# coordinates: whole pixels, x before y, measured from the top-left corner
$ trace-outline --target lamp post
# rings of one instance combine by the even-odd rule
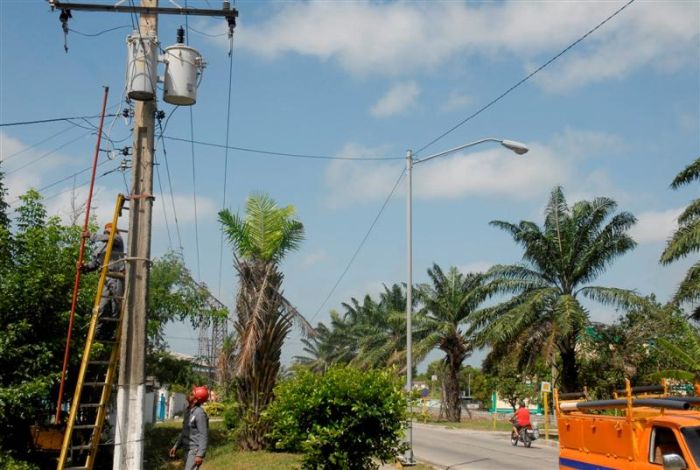
[[[413,166],[454,152],[488,142],[498,143],[519,155],[523,155],[529,151],[528,147],[521,143],[515,141],[495,138],[485,138],[419,159],[414,159],[412,150],[407,151],[406,159],[407,181],[406,203],[407,219],[406,233],[407,239],[407,269],[406,316],[407,338],[406,344],[407,352],[406,379],[406,389],[410,393],[412,389],[412,369],[413,365],[412,356],[412,269],[413,259],[412,236],[412,174]],[[408,450],[404,458],[404,464],[415,465],[412,446],[412,419],[410,415],[407,431]]]

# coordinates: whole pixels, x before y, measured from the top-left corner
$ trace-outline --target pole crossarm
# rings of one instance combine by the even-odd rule
[[[117,5],[63,2],[58,0],[48,0],[50,6],[54,9],[73,11],[112,12],[113,13],[132,13],[156,15],[156,14],[173,15],[187,15],[196,16],[223,17],[233,22],[238,15],[237,9],[231,8],[228,2],[224,2],[224,7],[221,9],[202,9],[187,7],[154,7],[135,5]]]

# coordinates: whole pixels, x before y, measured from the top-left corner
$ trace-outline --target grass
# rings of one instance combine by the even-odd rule
[[[244,452],[238,451],[228,437],[222,422],[212,421],[210,425],[209,446],[203,470],[247,470],[258,469],[283,470],[300,469],[301,455],[284,453],[260,452]],[[144,463],[144,470],[180,470],[185,466],[182,457],[182,451],[178,451],[178,458],[174,460],[169,458],[168,453],[180,431],[182,423],[178,420],[158,424],[147,429],[146,436]]]
[[[275,470],[289,470],[301,468],[302,455],[276,452],[243,452],[238,450],[228,437],[222,422],[217,421],[210,422],[209,447],[202,470],[252,470],[256,469]],[[154,425],[147,429],[146,433],[144,470],[182,470],[184,466],[182,458],[182,451],[178,451],[178,458],[174,460],[168,457],[168,453],[180,431],[182,423],[178,419]],[[430,470],[433,468],[423,464],[419,464],[411,469],[418,470]]]
[[[512,430],[512,426],[509,422],[500,420],[495,420],[495,428],[494,425],[494,421],[490,419],[470,419],[458,423],[441,420],[422,420],[417,420],[417,422],[428,424],[442,425],[448,428],[455,429],[467,429],[485,431],[508,431]]]

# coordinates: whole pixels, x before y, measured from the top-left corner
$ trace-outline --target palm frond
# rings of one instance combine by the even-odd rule
[[[671,188],[676,189],[682,186],[690,183],[696,180],[700,179],[700,157],[699,157],[685,168],[676,176],[671,184]]]
[[[700,250],[700,219],[696,219],[689,224],[679,227],[668,242],[661,256],[660,261],[664,266],[668,264]]]
[[[649,301],[642,296],[638,295],[636,291],[618,288],[595,286],[589,286],[579,289],[576,293],[582,293],[585,297],[603,304],[621,308],[627,310],[634,308],[644,308],[650,306]]]

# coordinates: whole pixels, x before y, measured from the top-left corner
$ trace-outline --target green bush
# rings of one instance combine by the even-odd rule
[[[218,402],[206,402],[203,406],[204,410],[209,417],[221,417],[225,409],[225,404]]]
[[[238,427],[240,422],[239,415],[239,406],[237,402],[233,401],[228,401],[224,403],[223,418],[224,425],[227,430],[234,430]]]
[[[321,376],[304,370],[294,378],[278,385],[275,390],[276,399],[267,410],[266,416],[271,430],[267,437],[275,449],[296,452],[301,451],[305,454],[303,464],[304,469],[358,469],[377,468],[373,458],[386,462],[392,459],[405,448],[401,441],[403,423],[406,418],[407,404],[400,380],[392,373],[378,370],[362,371],[348,367],[334,367]]]
[[[4,455],[0,453],[0,469],[7,470],[38,470],[38,467],[30,463],[15,459],[9,455]]]

